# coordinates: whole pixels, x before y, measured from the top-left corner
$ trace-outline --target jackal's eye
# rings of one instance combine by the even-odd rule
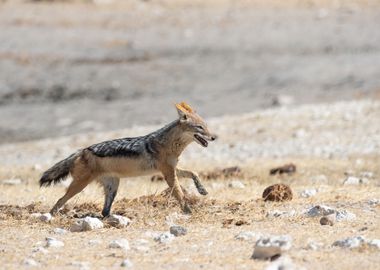
[[[203,126],[197,125],[196,128],[203,131],[204,129],[204,127]]]

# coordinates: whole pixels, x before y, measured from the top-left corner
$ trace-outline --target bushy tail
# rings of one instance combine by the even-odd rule
[[[49,186],[53,183],[55,184],[60,182],[62,181],[68,176],[76,158],[80,155],[80,151],[78,151],[65,159],[57,163],[49,169],[43,173],[43,174],[39,182],[40,183],[40,187],[45,186]]]

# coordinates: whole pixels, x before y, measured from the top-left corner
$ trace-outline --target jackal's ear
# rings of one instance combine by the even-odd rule
[[[183,102],[179,103],[178,103],[175,105],[181,121],[186,121],[188,118],[188,114],[194,113],[194,111],[187,103]]]

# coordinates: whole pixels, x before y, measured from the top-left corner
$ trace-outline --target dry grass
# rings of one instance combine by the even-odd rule
[[[164,182],[151,182],[149,178],[140,178],[123,181],[113,211],[132,219],[132,225],[125,229],[105,228],[97,231],[56,235],[52,231],[55,227],[69,228],[76,217],[85,215],[98,216],[101,210],[103,198],[99,187],[92,185],[79,195],[70,201],[64,211],[49,224],[31,219],[30,213],[47,211],[64,190],[63,186],[46,189],[39,189],[35,181],[17,186],[2,186],[0,193],[1,203],[0,212],[0,249],[2,253],[0,260],[5,269],[11,269],[23,264],[23,259],[32,257],[41,264],[42,268],[61,267],[72,267],[71,262],[89,262],[92,270],[112,266],[119,266],[123,258],[129,258],[135,265],[136,269],[191,269],[204,267],[210,269],[261,269],[269,263],[250,260],[254,242],[234,240],[234,236],[241,231],[250,231],[273,234],[290,234],[293,239],[293,245],[288,254],[297,265],[315,269],[375,269],[380,262],[379,251],[368,247],[350,250],[330,247],[335,240],[351,236],[362,235],[370,239],[377,238],[380,232],[379,225],[379,206],[369,206],[367,200],[380,197],[378,178],[372,179],[371,184],[364,186],[343,186],[344,172],[351,169],[355,173],[369,170],[380,176],[378,165],[379,157],[362,157],[358,166],[355,158],[344,160],[303,159],[275,160],[259,160],[251,166],[242,168],[242,175],[239,179],[246,185],[246,189],[232,189],[228,187],[229,178],[220,178],[203,181],[211,194],[206,197],[194,197],[195,189],[189,180],[181,181],[187,190],[192,201],[194,212],[191,216],[182,215],[176,203],[160,192],[167,187]],[[345,209],[357,215],[355,220],[336,223],[333,227],[320,225],[318,218],[308,218],[300,214],[313,204],[324,204],[341,209]],[[260,196],[265,187],[274,183],[285,183],[290,185],[295,195],[293,201],[272,203],[263,201]],[[167,231],[171,222],[185,226],[189,231],[188,235],[176,239],[168,245],[155,243],[150,236],[145,235],[146,231]],[[50,249],[47,255],[31,252],[46,236],[53,236],[65,242],[65,247],[60,249]],[[293,161],[297,166],[298,171],[294,175],[269,176],[269,168]],[[107,248],[109,242],[118,238],[128,238],[133,249],[127,252]],[[287,211],[294,210],[298,213],[293,217],[267,218],[268,213],[275,210]],[[315,197],[303,198],[298,195],[303,188],[320,187],[320,191]],[[140,238],[149,239],[149,252],[137,251],[134,243]],[[36,179],[36,170],[26,169],[17,171],[22,178]],[[312,177],[323,173],[329,181],[319,186],[311,181]],[[304,249],[311,240],[322,243],[324,247],[315,251]],[[87,242],[92,239],[97,239],[101,242],[93,246]]]

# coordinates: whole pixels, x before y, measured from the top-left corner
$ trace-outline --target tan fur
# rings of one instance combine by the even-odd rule
[[[141,138],[142,142],[135,145],[139,151],[137,156],[97,156],[87,148],[78,153],[70,170],[73,180],[64,196],[60,198],[50,212],[54,214],[72,197],[83,190],[87,185],[96,179],[105,186],[106,200],[105,207],[102,212],[108,215],[110,206],[116,193],[117,189],[113,190],[112,185],[118,185],[119,178],[126,177],[141,176],[161,172],[170,188],[172,189],[172,193],[178,201],[182,209],[186,212],[191,211],[185,200],[184,195],[177,177],[185,177],[192,178],[200,194],[206,195],[207,191],[203,187],[197,174],[193,172],[180,169],[177,168],[178,159],[188,144],[194,141],[195,134],[202,139],[198,143],[207,145],[206,141],[213,140],[215,138],[209,131],[203,120],[190,106],[185,103],[176,104],[180,119],[163,128],[153,133],[151,137]],[[109,187],[115,194],[111,195],[107,193],[106,184],[112,181]],[[150,144],[149,146],[155,150],[146,151],[146,144]],[[54,171],[60,172],[60,167],[55,164]],[[49,174],[47,174],[45,179],[49,179]]]

